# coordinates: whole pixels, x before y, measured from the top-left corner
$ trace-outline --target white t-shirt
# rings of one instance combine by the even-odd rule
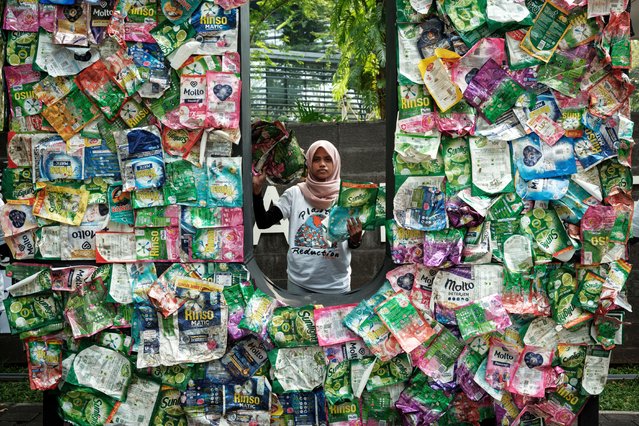
[[[326,231],[321,222],[329,215],[329,209],[316,209],[307,202],[298,186],[294,186],[286,190],[275,205],[281,210],[283,217],[289,220],[289,250],[287,256],[288,280],[299,286],[314,292],[329,293],[344,293],[350,291],[351,255],[347,240],[331,244],[325,240]]]

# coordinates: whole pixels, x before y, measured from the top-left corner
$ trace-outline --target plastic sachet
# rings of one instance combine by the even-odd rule
[[[108,202],[110,218],[112,222],[120,223],[128,225],[133,225],[135,221],[133,209],[131,202],[131,193],[122,191],[122,185],[117,184],[115,185],[110,185],[108,189]]]
[[[14,297],[10,297],[3,300],[5,310],[12,334],[16,334],[63,322],[62,311],[62,303],[61,299],[56,293],[48,292],[43,293]]]
[[[461,100],[463,96],[461,90],[453,81],[450,72],[444,61],[451,61],[459,59],[459,55],[451,51],[444,49],[435,49],[435,55],[421,60],[418,65],[423,81],[438,107],[442,112],[446,112]]]
[[[33,390],[44,390],[55,389],[62,376],[62,340],[44,338],[32,339],[25,342],[28,363],[30,388]]]
[[[488,26],[492,30],[496,29],[507,30],[514,27],[524,27],[532,25],[534,17],[531,14],[524,1],[513,2],[513,3],[497,0],[488,0],[486,3],[486,18]]]
[[[509,381],[507,388],[510,392],[526,396],[542,398],[545,394],[547,379],[554,355],[554,348],[549,348],[530,346],[525,346],[520,353]]]
[[[92,345],[79,352],[75,357],[65,380],[69,383],[79,386],[83,386],[91,388],[119,401],[126,400],[127,391],[133,375],[131,364],[127,357],[115,351],[102,347],[96,345]]]
[[[41,77],[40,72],[34,70],[30,64],[15,66],[6,66],[3,68],[6,84],[10,88],[14,87],[20,91],[22,86],[39,81]],[[42,130],[42,118],[39,114],[33,115],[15,114],[18,112],[13,105],[13,96],[8,96],[8,101],[10,116],[9,130],[20,132],[30,132]],[[32,96],[26,96],[30,99],[29,103],[33,102],[37,107],[37,100]]]
[[[585,265],[591,265],[601,263],[607,251],[611,232],[615,223],[616,215],[614,208],[610,206],[593,205],[588,207],[582,218],[581,225],[581,240],[583,245],[582,252],[581,263]]]
[[[241,162],[241,157],[227,157],[223,158],[207,158],[207,167],[209,182],[209,199],[212,207],[242,207],[242,201]]]
[[[156,3],[147,3],[139,5],[130,0],[124,0],[116,3],[112,13],[111,21],[107,29],[107,34],[117,40],[122,44],[126,41],[133,42],[138,42],[155,43],[149,32],[157,25],[158,20]]]
[[[65,305],[64,314],[70,326],[73,337],[77,339],[94,335],[107,328],[114,326],[114,314],[112,305],[107,305],[105,301],[108,290],[104,281],[100,280],[92,279],[89,285],[82,287],[76,292],[71,294]]]
[[[43,130],[42,125],[38,125],[37,122],[41,120],[40,114],[41,114],[43,106],[40,100],[34,97],[34,88],[38,82],[29,83],[13,86],[9,88],[9,94],[12,99],[11,108],[11,115],[14,120],[26,120],[26,117],[34,117],[33,122],[36,130]],[[29,124],[20,122],[20,130],[25,131],[34,130],[29,128]]]
[[[241,80],[233,73],[210,72],[210,71],[206,73],[207,99],[207,114],[208,124],[210,127],[231,129],[238,129],[240,116],[239,112],[240,108],[241,86]]]
[[[292,422],[295,424],[320,424],[324,425],[328,422],[327,418],[325,397],[322,389],[311,392],[292,392],[285,394],[277,395],[277,401],[272,403],[278,408],[271,410],[271,424],[278,426],[283,426]]]
[[[482,137],[471,137],[469,141],[470,153],[472,169],[472,195],[488,195],[492,194],[514,192],[514,186],[513,182],[510,150],[507,143],[499,141],[492,141]]]
[[[446,184],[446,193],[449,195],[454,194],[462,190],[471,186],[471,173],[470,152],[468,142],[465,138],[453,138],[443,137],[441,142],[445,171],[447,179]]]
[[[187,155],[200,139],[202,135],[202,130],[172,129],[166,126],[162,132],[162,144],[163,148],[167,154],[183,157],[183,156]]]
[[[378,315],[405,352],[409,353],[418,346],[432,338],[437,332],[422,316],[411,303],[409,297],[404,293],[397,293],[378,305],[375,310]]]
[[[208,207],[184,207],[182,211],[181,219],[182,223],[199,229],[208,228],[231,227],[243,225],[242,208]]]
[[[509,316],[502,303],[501,295],[495,294],[485,297],[459,308],[455,312],[457,325],[460,329],[461,335],[464,340],[481,335],[503,330],[511,325],[511,321]]]
[[[588,349],[584,365],[584,369],[582,383],[582,390],[589,395],[599,395],[603,390],[607,380],[610,361],[611,352],[596,346],[591,346]]]
[[[31,150],[32,156],[33,174],[34,182],[43,182],[63,179],[84,180],[84,140],[81,138],[74,138],[66,142],[57,135],[50,135],[49,137],[41,138],[34,142]]]
[[[471,133],[475,128],[477,117],[476,110],[472,107],[463,99],[454,106],[445,112],[438,110],[437,113],[437,129],[443,133],[455,137],[462,137]]]
[[[239,328],[247,330],[252,332],[263,339],[267,339],[267,328],[275,308],[279,306],[279,302],[275,299],[269,296],[260,289],[256,289],[252,296],[247,300],[244,315],[239,324]]]
[[[608,199],[612,196],[618,194],[630,193],[632,186],[632,173],[630,169],[622,165],[615,159],[611,159],[600,163],[599,168],[602,191],[604,199]]]
[[[397,340],[391,333],[388,328],[376,314],[372,313],[368,315],[358,324],[356,332],[362,339],[373,355],[384,361],[387,361],[402,353],[402,349]]]
[[[117,404],[116,400],[92,389],[84,387],[79,387],[65,386],[57,399],[60,412],[67,420],[72,421],[78,425],[87,426],[95,424],[106,424]]]
[[[552,317],[557,323],[567,329],[577,327],[591,318],[592,314],[584,311],[572,303],[578,284],[574,272],[565,267],[561,267],[552,271],[546,284],[548,296],[551,303]]]
[[[340,403],[333,405],[328,403],[328,411],[327,409],[328,417],[328,424],[335,426],[361,426],[361,408],[358,399],[353,400]]]
[[[417,134],[405,133],[398,130],[395,134],[394,151],[398,153],[405,160],[415,163],[428,161],[437,157],[440,143],[440,135],[424,134]]]
[[[516,166],[522,179],[527,180],[571,175],[577,172],[576,162],[574,156],[572,139],[564,138],[560,140],[551,146],[541,142],[539,137],[535,134],[531,134],[512,142],[513,154],[513,158]]]
[[[268,357],[271,364],[271,372],[274,379],[273,386],[274,392],[279,393],[293,391],[310,391],[318,387],[322,386],[326,372],[326,363],[323,349],[319,347],[305,347],[303,348],[286,348],[274,349],[268,353]]]
[[[16,0],[9,0],[6,4],[3,20],[3,30],[20,31],[37,32],[39,27],[38,20],[38,4],[34,2],[27,2]]]
[[[470,105],[474,107],[491,123],[495,123],[498,118],[513,107],[518,99],[525,91],[521,85],[514,80],[493,60],[489,59],[472,78],[464,92],[464,97]]]
[[[442,324],[455,324],[455,309],[479,298],[501,292],[503,287],[503,268],[499,265],[474,265],[470,267],[466,266],[439,270],[432,283],[432,297],[430,303],[430,310],[435,313],[435,319]]]
[[[559,200],[567,193],[570,181],[568,177],[551,178],[543,179],[534,179],[527,181],[521,178],[518,172],[515,176],[515,189],[518,195],[525,200],[538,201]]]
[[[620,12],[611,11],[609,20],[602,33],[601,46],[605,54],[607,63],[609,61],[613,69],[623,69],[628,70],[630,67],[630,44],[631,24],[630,15],[628,11]]]
[[[42,115],[66,142],[70,139],[98,116],[99,111],[79,89],[75,87],[69,94],[53,104],[43,109]]]
[[[254,375],[264,363],[268,361],[267,354],[267,348],[264,342],[253,336],[247,338],[239,341],[221,358],[221,362],[228,372],[235,380],[242,381],[247,379]]]
[[[35,202],[33,206],[33,215],[40,217],[71,225],[79,226],[80,225],[87,210],[88,192],[84,190],[60,186],[47,185],[37,193]]]
[[[572,300],[572,304],[588,312],[595,313],[599,305],[599,300],[601,296],[604,284],[606,279],[595,273],[588,271],[579,281],[579,286]]]
[[[569,184],[568,190],[562,199],[550,201],[552,206],[563,221],[573,224],[578,224],[581,220],[588,207],[599,203],[597,199],[572,180],[571,180]]]
[[[13,132],[9,132],[8,135],[7,147],[8,167],[9,169],[22,168],[27,168],[31,169],[32,165],[32,145],[34,140],[42,139],[42,137],[28,134],[21,134]],[[48,137],[52,136],[50,133]]]
[[[356,304],[349,305],[341,305],[322,308],[315,308],[313,312],[318,343],[322,346],[328,346],[357,340],[359,337],[343,325],[343,319],[352,311]]]
[[[324,386],[325,397],[330,406],[343,402],[352,400],[354,397],[351,382],[351,360],[345,360],[339,361],[337,360],[332,360],[328,362],[326,376]]]
[[[489,386],[498,391],[506,389],[507,385],[511,379],[521,349],[515,345],[495,337],[491,337],[487,360],[485,366],[485,373],[484,380]],[[481,374],[481,367],[476,374]]]
[[[66,291],[73,292],[80,288],[84,287],[89,280],[91,276],[95,271],[98,268],[94,266],[75,266],[73,267],[53,268],[50,273],[51,275],[51,289],[55,291]]]
[[[271,341],[278,347],[316,346],[318,342],[316,334],[316,328],[312,304],[301,308],[285,307],[281,307],[275,308],[268,324],[267,329]]]
[[[151,419],[160,393],[161,385],[153,380],[139,376],[134,374],[128,389],[126,401],[118,405],[116,410],[112,415],[109,421],[114,424],[123,424],[148,423]]]
[[[541,9],[538,13],[533,24],[520,44],[521,48],[530,55],[546,62],[550,60],[562,39],[566,33],[570,24],[568,11],[558,6],[549,0],[546,0]]]
[[[234,227],[225,227],[206,229],[197,229],[195,234],[192,239],[190,258],[195,261],[200,260],[207,260],[217,262],[241,262],[244,256],[243,251],[243,242],[244,228],[240,226]]]
[[[91,100],[97,105],[108,120],[114,120],[125,102],[127,95],[123,90],[116,82],[114,77],[103,61],[99,60],[83,70],[75,79],[76,83]]]
[[[198,129],[204,127],[207,111],[207,91],[206,76],[202,75],[183,75],[180,78],[180,100],[179,117],[180,125],[190,129]]]
[[[457,229],[453,228],[450,228],[439,231],[425,232],[424,243],[424,264],[428,267],[445,267],[461,263],[461,257],[463,249],[463,244],[466,231],[465,228]]]
[[[545,210],[541,208],[535,208],[521,217],[520,221],[521,229],[530,236],[538,248],[543,252],[551,255],[559,259],[563,259],[573,252],[574,249],[559,217],[554,210]]]
[[[464,348],[464,344],[451,332],[447,328],[443,328],[440,332],[430,344],[420,346],[410,353],[412,364],[417,367],[425,374],[431,378],[438,381],[445,381],[450,377],[447,377],[447,373],[455,364]]]
[[[0,221],[2,232],[5,237],[16,235],[37,228],[38,224],[36,218],[33,213],[33,209],[31,205],[27,203],[23,204],[17,204],[11,203],[2,205],[0,213]]]
[[[222,357],[226,351],[227,337],[228,307],[225,303],[222,292],[223,288],[204,281],[188,277],[177,277],[176,282],[176,296],[185,302],[177,312],[165,321],[160,322],[160,354],[163,365],[171,365],[188,362],[205,362]]]
[[[443,391],[433,389],[428,385],[426,376],[420,374],[414,377],[411,381],[408,387],[403,390],[396,404],[396,408],[403,414],[401,415],[408,417],[410,424],[433,424],[442,416],[453,399],[453,394],[449,395]]]
[[[161,187],[165,180],[165,167],[162,150],[160,133],[154,125],[148,127],[125,130],[115,133],[119,163],[121,170],[123,191],[129,191]]]
[[[436,126],[436,118],[437,114],[432,99],[423,85],[417,84],[398,85],[398,115],[397,128],[404,133],[419,133],[424,134],[432,131]]]
[[[44,259],[59,260],[61,257],[60,226],[46,226],[35,230],[36,244],[36,249],[35,258],[40,259]]]
[[[589,111],[593,114],[599,117],[607,117],[613,114],[622,108],[634,90],[634,86],[627,81],[610,73],[597,82],[589,91],[590,95],[590,104]]]
[[[55,29],[53,35],[53,39],[54,43],[62,45],[81,46],[88,46],[89,42],[89,36],[88,32],[89,28],[89,6],[85,2],[77,5],[62,5],[57,7]]]
[[[394,289],[391,287],[390,283],[385,281],[375,293],[368,298],[364,299],[348,314],[344,317],[343,321],[344,325],[357,334],[358,334],[362,323],[370,316],[375,316],[374,309],[377,305],[395,293]]]
[[[14,169],[8,168],[3,171],[2,188],[2,193],[5,200],[9,202],[12,200],[26,200],[34,198],[35,196],[32,179],[32,173],[31,168],[18,168]]]
[[[34,230],[29,230],[11,237],[6,237],[5,240],[11,251],[12,255],[16,260],[33,259],[36,253],[36,239]]]

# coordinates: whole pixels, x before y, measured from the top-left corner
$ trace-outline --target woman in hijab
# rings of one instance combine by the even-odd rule
[[[289,220],[289,239],[290,245],[287,257],[288,291],[293,294],[322,293],[345,293],[350,291],[351,259],[350,249],[354,249],[360,246],[362,238],[362,225],[359,219],[349,219],[348,226],[349,237],[347,241],[330,243],[326,240],[322,222],[328,215],[339,194],[341,161],[339,153],[333,144],[322,139],[313,143],[306,152],[307,180],[286,190],[275,204],[265,211],[262,195],[266,175],[257,175],[253,177],[253,188],[255,217],[258,228],[265,229],[277,223],[284,218]]]

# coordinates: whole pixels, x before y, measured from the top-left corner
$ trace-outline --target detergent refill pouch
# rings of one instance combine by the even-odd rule
[[[125,130],[115,133],[118,157],[120,163],[123,191],[130,191],[162,187],[166,178],[160,131],[154,126]]]
[[[176,277],[176,296],[185,301],[177,312],[166,320],[160,322],[160,354],[163,365],[171,365],[189,362],[205,362],[221,358],[226,351],[227,337],[228,307],[225,302],[221,287],[191,277]]]
[[[576,173],[577,169],[572,140],[567,138],[563,138],[558,142],[551,146],[541,141],[536,134],[532,133],[524,137],[516,140],[512,142],[513,159],[518,170],[521,178],[528,181],[533,179],[566,176]]]

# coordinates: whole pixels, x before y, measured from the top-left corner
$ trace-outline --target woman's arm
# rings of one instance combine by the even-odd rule
[[[281,211],[278,207],[271,205],[268,211],[265,211],[264,203],[262,193],[265,184],[266,176],[265,174],[253,175],[253,205],[256,223],[259,229],[266,229],[279,222],[284,217]]]
[[[271,205],[268,211],[265,210],[263,198],[261,194],[257,195],[253,193],[253,203],[255,218],[256,223],[259,229],[266,229],[279,222],[284,217],[281,211],[276,205]]]

